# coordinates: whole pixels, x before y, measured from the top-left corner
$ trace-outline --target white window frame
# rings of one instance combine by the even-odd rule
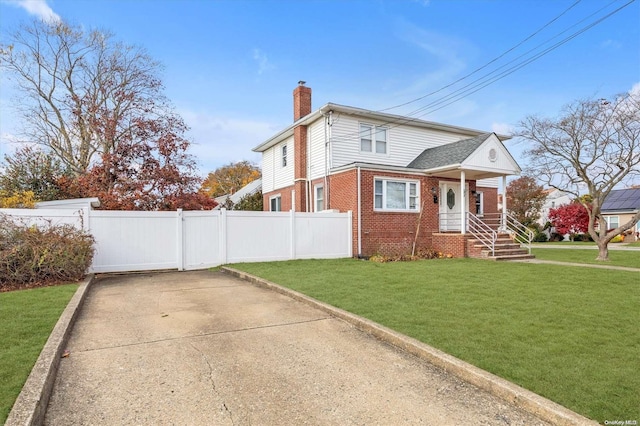
[[[287,157],[288,145],[286,144],[281,146],[281,164],[283,168],[287,166]]]
[[[318,184],[314,186],[314,204],[315,212],[319,212],[323,210],[324,210],[324,201],[325,197],[324,186],[323,184]],[[319,190],[322,190],[322,196],[320,197],[318,196]]]
[[[277,194],[269,197],[269,211],[275,212],[279,212],[282,211],[282,199],[281,194]],[[273,206],[273,202],[276,201],[276,207],[277,207],[274,211]]]
[[[484,195],[483,191],[476,191],[474,198],[475,198],[474,202],[476,209],[476,215],[481,218],[484,214]],[[479,204],[479,208],[478,210],[478,206]]]
[[[380,176],[378,177],[374,177],[373,186],[373,205],[374,211],[385,212],[420,213],[420,180],[397,178],[384,177]],[[387,208],[387,183],[400,183],[405,184],[405,208]],[[382,182],[382,192],[378,194],[376,189],[377,187],[376,182]],[[378,207],[376,201],[376,196],[381,196],[381,207]],[[415,195],[411,195],[411,185],[415,185]],[[411,208],[411,199],[415,199],[413,201],[415,208]]]
[[[607,225],[606,231],[607,230],[614,229],[620,226],[620,221],[619,216],[615,215],[606,215],[608,216],[604,216],[604,219]],[[611,226],[611,219],[615,217],[617,224],[616,226]]]
[[[387,126],[379,126],[367,123],[359,123],[360,137],[359,142],[360,146],[359,147],[360,152],[366,153],[370,153],[378,155],[388,155],[389,129]],[[363,149],[363,140],[367,140],[370,145],[370,149]],[[384,141],[378,140],[378,133],[384,131]],[[379,153],[378,148],[379,142],[384,144],[384,151]],[[362,136],[369,136],[367,137]]]

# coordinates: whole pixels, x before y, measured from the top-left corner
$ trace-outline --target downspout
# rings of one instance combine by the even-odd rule
[[[306,193],[306,212],[310,212],[310,198],[311,190],[310,171],[311,157],[310,159],[311,151],[310,143],[311,139],[310,135],[311,133],[309,126],[307,129],[307,141],[306,145],[307,151],[306,166],[307,166],[305,187]]]
[[[331,152],[331,148],[332,128],[333,120],[332,115],[334,111],[330,110],[328,116],[326,123],[325,130],[325,158],[324,181],[324,186],[325,198],[324,203],[325,209],[331,209],[330,196],[330,191],[328,179],[328,169],[330,168],[328,164],[331,160],[332,153]],[[327,133],[327,125],[328,127],[328,136]]]
[[[358,258],[361,258],[362,254],[362,250],[361,227],[361,170],[359,166],[357,168],[357,248]]]

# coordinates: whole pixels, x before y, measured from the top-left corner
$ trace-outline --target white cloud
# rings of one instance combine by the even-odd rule
[[[512,125],[504,123],[493,123],[491,127],[492,132],[503,135],[511,135],[514,131],[514,129]]]
[[[632,95],[640,96],[640,82],[638,82],[633,85],[629,93]]]
[[[258,66],[258,74],[260,75],[267,71],[275,69],[275,67],[268,59],[267,54],[257,48],[253,50],[253,59],[257,62]]]
[[[59,21],[61,20],[60,16],[55,13],[48,4],[46,0],[3,0],[3,2],[22,8],[30,14],[35,16],[42,20],[50,22],[54,21]]]
[[[251,150],[283,128],[271,123],[239,118],[233,118],[218,116],[205,112],[195,112],[181,109],[180,114],[191,128],[189,135],[193,142],[190,151],[198,160],[200,172],[203,176],[219,167],[229,163],[245,160],[260,164],[261,155]]]

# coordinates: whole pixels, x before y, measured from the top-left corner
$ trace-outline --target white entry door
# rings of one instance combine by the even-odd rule
[[[461,221],[462,217],[461,212],[461,186],[459,182],[440,182],[440,189],[439,210],[440,214],[440,231],[461,231]],[[465,207],[465,211],[469,210]]]

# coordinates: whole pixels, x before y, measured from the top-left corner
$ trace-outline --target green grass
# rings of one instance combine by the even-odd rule
[[[4,423],[32,368],[58,319],[76,290],[78,286],[73,284],[34,289],[0,293],[0,322],[2,329],[0,336],[0,425]]]
[[[534,248],[535,247],[542,247],[551,245],[554,246],[569,246],[573,245],[582,246],[596,246],[596,243],[592,241],[577,241],[573,242],[569,241],[553,241],[555,242],[533,243]]]
[[[640,240],[638,241],[632,242],[627,244],[628,247],[640,247]]]
[[[417,339],[509,380],[600,422],[613,419],[640,419],[640,309],[640,287],[637,273],[540,264],[504,263],[470,259],[435,260],[381,264],[350,259],[312,260],[231,265],[236,268],[265,278],[374,321]]]
[[[533,248],[532,253],[537,259],[546,260],[551,260],[564,262],[592,264],[640,268],[640,250],[635,251],[609,250],[609,261],[605,262],[595,260],[599,252],[594,249],[553,249]]]

